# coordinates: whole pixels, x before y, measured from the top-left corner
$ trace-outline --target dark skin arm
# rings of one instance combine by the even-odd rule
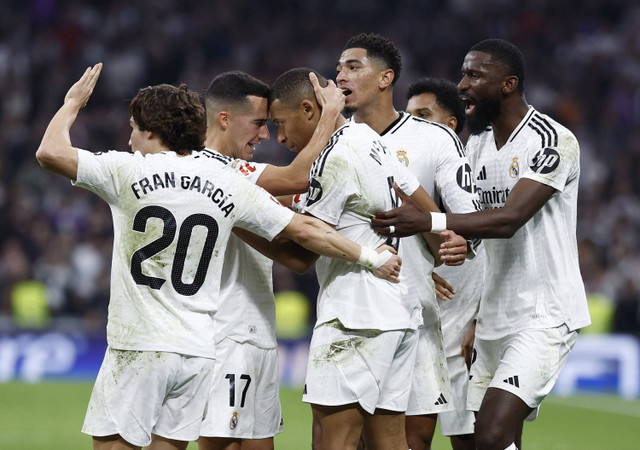
[[[521,226],[533,217],[551,197],[556,190],[552,187],[527,178],[523,178],[518,181],[509,195],[503,208],[488,210],[465,214],[457,214],[447,213],[447,228],[466,238],[511,238]],[[402,206],[390,211],[377,213],[375,218],[372,218],[372,224],[375,230],[384,236],[401,237],[425,232],[431,230],[431,217],[429,213],[422,210],[403,192],[396,188],[403,202]],[[390,235],[388,230],[391,225],[395,226],[395,232]]]

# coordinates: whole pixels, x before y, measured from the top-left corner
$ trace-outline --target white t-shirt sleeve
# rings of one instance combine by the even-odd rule
[[[265,163],[258,163],[252,162],[236,159],[229,165],[234,169],[238,172],[237,173],[244,177],[252,183],[257,184],[258,179],[267,167],[269,165]]]
[[[522,177],[531,179],[552,187],[562,193],[568,181],[574,178],[579,171],[579,146],[577,140],[572,136],[565,136],[556,147],[546,147],[538,150],[530,157],[527,167]]]
[[[120,181],[129,173],[131,165],[130,164],[132,158],[140,158],[143,156],[139,153],[133,154],[126,152],[114,151],[110,151],[103,153],[94,153],[81,149],[77,149],[78,153],[78,168],[76,180],[73,185],[92,191],[111,204],[117,202],[120,193],[121,185]]]
[[[357,178],[353,164],[349,161],[335,148],[326,155],[321,169],[311,176],[305,204],[302,210],[332,225],[337,225],[346,203],[351,195],[356,195],[357,191],[352,182]]]
[[[460,154],[455,147],[452,141],[448,141],[441,146],[440,150],[432,150],[438,152],[438,165],[435,175],[435,184],[446,212],[461,213],[466,213],[475,212],[480,210],[479,204],[477,200],[478,196],[476,192],[475,181],[470,163],[466,156]]]
[[[396,167],[395,181],[400,189],[406,194],[410,196],[420,187],[419,181],[415,175],[402,163],[395,158],[394,158],[394,164],[397,168]]]
[[[281,204],[275,197],[271,196],[268,192],[244,179],[238,177],[236,181],[239,196],[247,201],[242,202],[243,207],[238,213],[236,219],[235,226],[245,229],[265,238],[270,241],[282,231],[290,222],[295,214],[292,210]]]

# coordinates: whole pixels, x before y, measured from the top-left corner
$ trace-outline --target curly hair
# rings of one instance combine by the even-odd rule
[[[460,133],[463,129],[466,120],[465,105],[461,99],[456,84],[446,79],[440,79],[428,77],[424,77],[419,79],[410,85],[407,92],[407,101],[413,97],[422,94],[431,93],[435,96],[436,102],[440,107],[449,111],[457,120],[456,133]]]
[[[204,148],[204,144],[206,129],[206,121],[205,110],[197,93],[188,89],[184,83],[177,86],[162,84],[141,88],[131,102],[129,108],[129,112],[135,122],[142,131],[150,131],[158,135],[163,145],[181,155],[188,154],[193,150],[200,150]]]
[[[366,50],[369,57],[382,61],[388,69],[393,70],[394,74],[392,85],[394,85],[399,78],[402,67],[401,55],[398,49],[394,43],[388,39],[380,35],[372,33],[361,33],[349,39],[345,45],[342,51],[353,48],[361,48]]]

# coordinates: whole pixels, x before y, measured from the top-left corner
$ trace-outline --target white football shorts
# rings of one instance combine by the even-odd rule
[[[242,439],[260,439],[272,437],[283,431],[282,411],[279,396],[279,369],[277,348],[263,349],[250,344],[243,344],[227,338],[216,344],[216,360],[212,385],[209,397],[209,407],[207,416],[203,422],[200,436]]]
[[[455,410],[438,414],[438,420],[440,423],[441,434],[445,436],[456,436],[470,434],[474,434],[475,414],[467,408],[467,392],[469,377],[469,372],[462,356],[454,356],[447,358],[447,366],[453,395],[452,400]]]
[[[417,332],[413,330],[396,330],[390,331],[345,329],[338,319],[315,326],[312,337],[303,398],[303,402],[327,406],[335,406],[359,403],[366,412],[373,414],[377,408],[393,411],[402,412],[406,411],[410,392],[410,381],[415,361],[417,342]]]
[[[193,441],[198,438],[202,420],[206,413],[208,396],[214,365],[213,359],[164,352],[119,350],[108,347],[90,398],[82,432],[94,436],[106,436],[118,434],[126,441],[134,445],[145,447],[151,443],[152,433],[165,438],[182,441]]]
[[[406,415],[422,415],[439,413],[447,411],[454,411],[453,396],[448,374],[441,327],[439,321],[431,325],[418,328],[418,342],[415,365],[411,380],[411,393]]]
[[[539,405],[552,389],[577,339],[578,331],[570,331],[565,324],[558,327],[545,329],[530,329],[521,331],[496,340],[483,340],[476,337],[474,347],[476,358],[471,367],[467,404],[469,410],[478,411],[487,388],[491,387],[506,390],[517,396],[534,410],[527,420],[532,420],[536,418]]]

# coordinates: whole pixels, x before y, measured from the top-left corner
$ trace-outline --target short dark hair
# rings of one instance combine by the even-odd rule
[[[353,48],[362,48],[366,50],[369,57],[382,61],[387,68],[393,70],[394,74],[392,85],[399,79],[402,67],[402,62],[400,52],[394,43],[388,39],[380,35],[372,33],[361,33],[349,39],[345,45],[342,51]]]
[[[204,146],[206,130],[205,110],[197,93],[188,89],[187,85],[181,83],[178,87],[168,84],[161,84],[140,89],[131,102],[129,108],[130,115],[141,131],[150,131],[158,135],[162,143],[171,150],[179,154],[188,154],[193,150],[201,150]]]
[[[476,51],[486,53],[507,66],[512,75],[518,77],[518,91],[522,94],[524,90],[525,72],[525,61],[522,53],[517,46],[508,41],[500,39],[487,39],[476,44],[468,51]]]
[[[269,99],[270,89],[268,85],[260,80],[242,71],[229,71],[216,76],[211,82],[206,92],[205,99],[208,108],[212,107],[216,104],[220,107],[227,107],[232,104],[241,105],[248,105],[248,96],[254,96]]]
[[[437,104],[442,108],[451,112],[457,120],[457,124],[455,132],[459,133],[463,130],[466,119],[465,108],[465,104],[461,99],[456,84],[449,80],[429,77],[423,77],[410,85],[407,92],[407,100],[417,95],[425,93],[431,93],[435,96]]]
[[[301,67],[292,69],[280,75],[274,82],[271,87],[271,92],[269,100],[269,107],[276,99],[290,106],[294,107],[298,105],[305,99],[315,99],[315,95],[313,87],[309,78],[309,73],[312,72],[317,76],[320,86],[324,87],[327,86],[327,79],[315,70],[307,67]]]

